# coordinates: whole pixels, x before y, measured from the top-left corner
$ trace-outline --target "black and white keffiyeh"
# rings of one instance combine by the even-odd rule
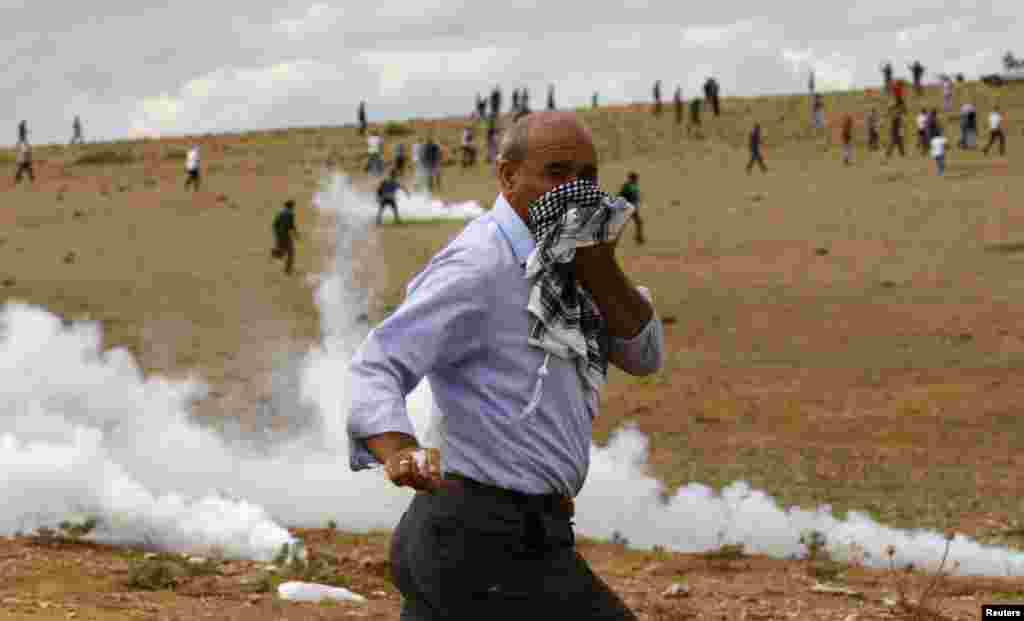
[[[536,242],[536,247],[527,259],[526,278],[536,278],[527,307],[532,316],[528,343],[547,352],[528,410],[535,409],[542,390],[542,381],[547,372],[547,360],[552,354],[565,359],[576,359],[578,371],[586,386],[598,391],[607,379],[607,344],[602,337],[603,319],[593,298],[578,282],[573,272],[573,261],[576,249],[616,240],[636,207],[621,198],[614,198],[605,193],[592,181],[579,179],[554,188],[530,204],[527,224]]]

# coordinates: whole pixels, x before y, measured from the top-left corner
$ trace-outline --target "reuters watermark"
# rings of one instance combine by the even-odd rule
[[[987,604],[982,606],[981,613],[982,619],[1024,619],[1024,605],[1018,604]]]

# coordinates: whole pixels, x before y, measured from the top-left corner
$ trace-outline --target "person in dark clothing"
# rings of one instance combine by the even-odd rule
[[[555,90],[554,85],[549,85],[547,103],[547,108],[550,112],[556,110],[555,99]]]
[[[16,142],[22,143],[27,142],[28,131],[27,126],[27,121],[21,120],[18,125],[18,141]]]
[[[364,135],[367,128],[367,117],[366,110],[365,101],[361,101],[358,107],[357,118],[358,116],[359,132],[360,136]]]
[[[635,233],[635,240],[637,244],[641,245],[645,243],[645,238],[643,232],[643,223],[640,214],[640,195],[638,183],[638,174],[631,171],[628,175],[626,181],[620,190],[619,195],[635,207],[635,209],[631,217],[636,226]]]
[[[295,201],[290,199],[284,202],[284,207],[276,216],[273,222],[272,227],[275,239],[275,245],[271,252],[272,259],[285,258],[284,274],[292,273],[295,255],[294,239],[299,237],[295,224],[294,205]]]
[[[422,160],[427,172],[428,178],[427,186],[429,191],[441,190],[441,148],[431,135],[423,147]]]
[[[886,159],[890,158],[894,150],[898,150],[902,157],[906,156],[903,133],[903,120],[902,115],[895,112],[892,116],[890,128],[890,142],[886,151]]]
[[[496,118],[501,114],[502,94],[499,86],[496,86],[492,91],[490,98],[490,111],[492,118]]]
[[[711,77],[706,80],[704,87],[705,98],[711,106],[713,112],[716,117],[720,116],[719,93],[719,86],[716,79]]]
[[[657,80],[654,84],[653,89],[653,95],[654,105],[653,112],[655,116],[660,116],[662,111],[661,90],[661,81]]]
[[[72,125],[72,137],[68,145],[82,144],[84,143],[83,130],[81,121],[79,116],[75,115]]]
[[[891,89],[893,77],[893,68],[891,62],[887,62],[882,65],[881,69],[883,76],[883,90],[886,95],[889,95]]]
[[[937,108],[933,108],[929,113],[927,127],[927,136],[929,144],[930,145],[932,139],[940,132],[939,119],[939,114]]]
[[[702,102],[700,98],[694,97],[690,102],[690,121],[687,128],[687,136],[696,133],[698,138],[702,138],[701,125],[701,108]]]
[[[869,151],[876,151],[879,149],[880,139],[880,118],[877,109],[872,108],[867,118],[868,144]]]
[[[396,147],[395,156],[393,164],[393,168],[399,177],[403,176],[406,162],[405,145],[404,143],[399,143]]]
[[[597,91],[595,91],[592,95],[592,109],[597,109],[598,107],[598,95],[599,95]]]
[[[511,112],[514,114],[519,110],[520,106],[520,93],[519,89],[514,89],[511,96]]]
[[[402,190],[408,194],[408,191],[399,183],[398,178],[397,171],[392,170],[389,177],[381,181],[377,190],[378,210],[376,224],[381,225],[385,209],[390,208],[394,215],[394,223],[401,223],[398,212],[396,198],[398,190]]]
[[[767,169],[763,159],[762,150],[762,132],[760,123],[755,123],[750,135],[750,145],[751,158],[746,167],[746,171],[748,175],[752,172],[754,164],[757,163],[762,171],[762,173],[767,173]]]
[[[681,87],[677,87],[674,93],[673,100],[676,123],[677,125],[682,123],[684,114],[683,109],[683,103]]]
[[[465,168],[473,166],[476,161],[476,156],[477,150],[474,143],[475,139],[474,132],[472,127],[467,126],[464,130],[461,148],[463,157],[461,165]]]
[[[914,89],[916,95],[920,96],[923,92],[922,81],[925,72],[925,68],[919,61],[915,61],[912,65],[909,66],[912,76]]]

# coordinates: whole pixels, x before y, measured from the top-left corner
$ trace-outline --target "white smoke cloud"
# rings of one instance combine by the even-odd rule
[[[345,431],[347,366],[352,353],[365,336],[366,292],[356,288],[350,266],[354,241],[371,242],[376,207],[371,198],[357,193],[341,176],[326,184],[316,203],[336,228],[336,259],[316,292],[324,326],[321,344],[281,374],[295,383],[277,405],[286,414],[313,408],[318,423],[284,436],[267,435],[257,449],[229,441],[226,436],[202,426],[191,417],[190,405],[206,393],[200,380],[174,381],[144,376],[126,350],[102,351],[99,326],[91,323],[66,324],[44,309],[10,303],[0,314],[0,530],[0,535],[26,532],[80,515],[98,517],[97,540],[199,554],[218,550],[227,556],[268,560],[290,536],[284,526],[322,526],[332,518],[344,529],[355,531],[393,527],[412,495],[389,484],[379,471],[349,472]],[[856,555],[852,543],[868,552],[868,565],[885,565],[884,547],[896,546],[896,562],[928,567],[939,560],[945,542],[941,533],[890,529],[856,512],[839,521],[824,506],[815,511],[781,508],[770,496],[739,481],[719,492],[694,483],[664,499],[662,484],[647,471],[647,437],[627,426],[605,447],[594,446],[589,480],[578,500],[577,527],[582,535],[606,538],[617,532],[635,547],[661,546],[684,552],[706,551],[724,543],[743,543],[749,551],[781,557],[803,554],[800,533],[815,529],[826,535],[832,553],[840,558]],[[1024,569],[1024,554],[978,544],[959,535],[952,543],[950,555],[965,575],[1020,575]],[[431,421],[432,398],[425,382],[407,399],[417,432],[427,444],[437,444]]]

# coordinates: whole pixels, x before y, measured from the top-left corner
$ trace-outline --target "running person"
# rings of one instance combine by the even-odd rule
[[[640,195],[638,183],[638,174],[635,172],[629,172],[627,179],[620,190],[619,195],[635,207],[632,218],[636,225],[635,238],[636,243],[641,245],[645,243],[645,238],[643,232],[643,223],[639,213],[640,209]]]

